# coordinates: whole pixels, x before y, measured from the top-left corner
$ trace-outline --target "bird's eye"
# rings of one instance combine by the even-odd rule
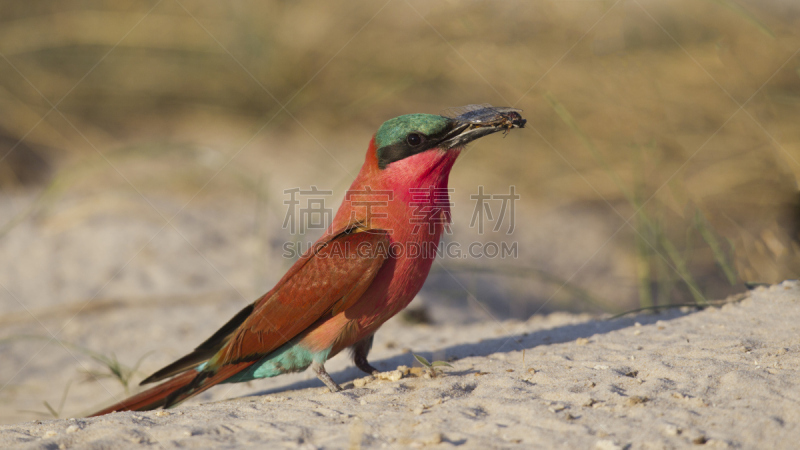
[[[423,141],[424,140],[422,136],[420,134],[416,133],[412,133],[407,136],[407,143],[411,146],[416,146],[420,145]]]

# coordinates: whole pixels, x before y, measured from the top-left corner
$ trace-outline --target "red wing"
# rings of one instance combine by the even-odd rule
[[[271,352],[299,334],[325,314],[335,310],[342,310],[346,303],[350,304],[363,294],[383,264],[388,254],[389,239],[386,232],[377,229],[338,235],[325,243],[316,251],[310,251],[299,260],[273,289],[256,302],[254,310],[232,335],[228,343],[211,362],[219,366],[231,363],[257,359]]]

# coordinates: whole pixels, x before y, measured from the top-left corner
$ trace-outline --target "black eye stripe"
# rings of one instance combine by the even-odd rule
[[[432,135],[427,135],[418,131],[411,131],[401,140],[392,144],[382,147],[377,150],[378,156],[378,165],[380,169],[385,169],[390,163],[404,159],[415,154],[421,153],[432,148],[436,147],[452,128],[452,125],[448,124],[443,130]]]

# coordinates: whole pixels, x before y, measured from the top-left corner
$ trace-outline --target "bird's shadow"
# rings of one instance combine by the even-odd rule
[[[683,312],[673,309],[657,314],[642,314],[610,320],[596,320],[575,324],[564,325],[549,329],[482,340],[478,342],[458,344],[435,351],[436,358],[445,359],[460,359],[473,356],[482,357],[497,353],[527,350],[541,346],[569,342],[581,338],[588,338],[594,335],[603,334],[633,326],[637,322],[644,326],[659,321],[667,321],[686,316],[697,311]],[[244,397],[267,395],[275,393],[325,386],[317,379],[308,379],[279,387],[263,390]],[[410,353],[405,353],[370,362],[379,369],[391,370],[399,365],[413,365],[414,359]],[[351,367],[331,374],[334,379],[343,384],[366,375],[355,367]],[[423,352],[417,353],[431,360],[434,352]],[[458,375],[463,373],[449,371],[449,375]]]

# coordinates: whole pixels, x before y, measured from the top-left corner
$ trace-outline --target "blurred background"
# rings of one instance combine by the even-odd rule
[[[0,396],[29,391],[17,384],[59,362],[76,365],[63,349],[78,344],[83,356],[113,368],[112,350],[129,356],[127,369],[148,349],[157,350],[174,341],[176,357],[187,349],[183,338],[204,338],[226,317],[271,287],[293,261],[282,256],[284,243],[313,240],[321,230],[293,233],[282,227],[287,213],[287,188],[331,190],[325,206],[335,209],[362,163],[370,137],[385,119],[413,112],[438,113],[449,107],[480,103],[521,108],[528,127],[477,141],[462,155],[452,173],[453,231],[445,241],[516,244],[516,258],[440,258],[406,321],[431,323],[520,318],[560,310],[606,314],[670,304],[704,304],[744,290],[749,283],[771,283],[799,276],[797,173],[800,169],[800,5],[791,0],[373,1],[67,1],[0,2],[0,319],[6,364]],[[482,232],[471,224],[479,185],[489,194],[508,194],[512,185],[520,199],[499,227],[500,200],[490,202],[494,216]],[[158,357],[146,364],[148,370],[170,359]],[[144,318],[146,311],[159,311],[158,320]]]

